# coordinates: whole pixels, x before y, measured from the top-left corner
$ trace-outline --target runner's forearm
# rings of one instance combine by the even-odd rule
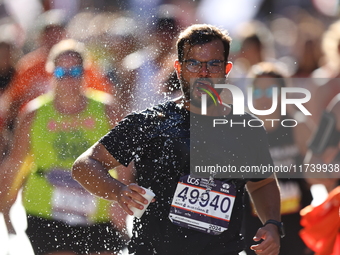
[[[275,179],[274,180],[261,187],[250,192],[250,195],[256,209],[258,215],[262,223],[264,223],[268,220],[271,219],[279,221],[281,220],[280,213],[280,195],[277,183]]]
[[[112,200],[116,201],[121,189],[126,185],[115,179],[109,174],[108,169],[104,168],[102,164],[96,160],[88,157],[86,158],[79,158],[73,166],[72,170],[72,174],[73,178],[79,182],[84,188],[95,195],[108,200]]]

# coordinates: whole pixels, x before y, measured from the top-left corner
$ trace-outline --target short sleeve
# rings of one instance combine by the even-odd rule
[[[142,115],[136,114],[131,114],[125,118],[114,128],[99,140],[99,141],[117,161],[126,166],[136,157],[138,151],[142,150],[143,144],[146,144],[149,139],[150,139],[148,135],[150,132],[150,125],[145,125],[145,119]]]

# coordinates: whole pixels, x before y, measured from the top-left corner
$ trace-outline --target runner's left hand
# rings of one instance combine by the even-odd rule
[[[278,255],[280,250],[280,238],[277,227],[275,225],[271,224],[267,224],[266,226],[260,228],[253,239],[257,242],[263,240],[260,244],[254,245],[253,244],[250,248],[255,251],[256,254],[261,255]]]

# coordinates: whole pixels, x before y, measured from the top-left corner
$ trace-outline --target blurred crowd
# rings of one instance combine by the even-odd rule
[[[80,0],[76,1],[50,0],[26,0],[27,5],[16,5],[16,1],[0,1],[0,162],[6,159],[11,146],[18,116],[27,103],[39,96],[48,92],[54,87],[51,81],[52,73],[45,70],[51,48],[64,39],[73,39],[84,44],[87,50],[87,59],[84,65],[84,87],[111,94],[117,121],[131,111],[138,111],[177,96],[181,93],[179,83],[173,66],[177,53],[175,47],[176,38],[181,29],[193,23],[208,23],[222,27],[228,30],[233,40],[229,59],[234,65],[229,77],[229,81],[244,90],[255,77],[286,78],[288,83],[283,86],[301,87],[311,92],[311,99],[304,105],[311,115],[305,116],[297,109],[293,109],[289,112],[292,118],[299,120],[299,124],[289,136],[290,141],[289,150],[296,153],[292,156],[300,158],[294,164],[302,164],[308,152],[308,145],[318,127],[324,111],[339,101],[340,86],[338,82],[340,74],[340,21],[338,1],[306,0],[295,1],[273,0],[245,0],[239,1],[207,0],[103,1]],[[298,214],[302,208],[309,205],[312,199],[309,193],[309,186],[315,183],[323,183],[329,192],[339,185],[338,178],[308,179],[280,187],[289,191],[287,196],[301,196],[294,208],[289,208],[287,213]],[[271,107],[254,100],[255,109]],[[304,254],[313,254],[307,247],[299,243]],[[253,85],[255,89],[266,90],[265,85]],[[333,156],[330,160],[324,162],[331,163],[337,156]],[[269,133],[278,131],[266,127]],[[297,234],[300,227],[291,230]],[[274,141],[272,146],[282,146]],[[299,224],[299,216],[294,223]],[[24,16],[30,11],[29,17]]]

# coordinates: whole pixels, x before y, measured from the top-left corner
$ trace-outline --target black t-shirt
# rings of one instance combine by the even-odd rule
[[[172,223],[168,217],[173,196],[180,177],[190,174],[190,144],[193,140],[190,133],[190,116],[189,112],[175,103],[170,101],[139,113],[133,113],[124,119],[104,137],[100,141],[115,159],[126,166],[133,160],[136,168],[136,182],[141,186],[152,189],[156,196],[156,202],[150,204],[141,219],[135,219],[132,239],[130,245],[130,251],[139,254],[152,254],[156,252],[160,254],[221,254],[225,252],[242,250],[244,245],[240,233],[242,218],[244,187],[247,181],[257,181],[262,179],[252,179],[246,178],[228,180],[236,186],[237,192],[236,198],[228,230],[219,235],[215,236],[177,226]],[[226,163],[240,165],[248,165],[273,164],[270,156],[265,132],[263,128],[244,127],[227,125],[216,129],[205,139],[218,146],[222,146]],[[233,118],[237,122],[247,121],[256,118],[248,114],[240,116],[231,114],[223,117],[229,119]],[[195,118],[205,118],[203,126],[211,120],[211,116],[191,115]]]

